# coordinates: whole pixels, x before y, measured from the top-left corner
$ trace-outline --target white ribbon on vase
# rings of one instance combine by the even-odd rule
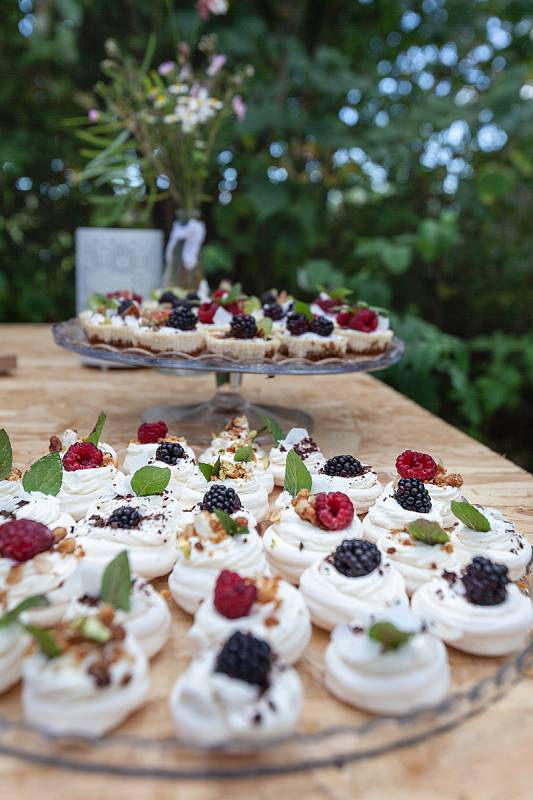
[[[191,219],[185,223],[177,221],[173,224],[165,251],[166,274],[170,274],[172,263],[173,254],[179,242],[183,241],[182,259],[185,269],[190,270],[194,269],[197,265],[200,251],[206,235],[206,230],[205,225],[201,220]]]

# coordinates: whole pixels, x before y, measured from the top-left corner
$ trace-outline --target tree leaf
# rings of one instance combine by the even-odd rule
[[[238,522],[223,510],[215,508],[213,512],[217,517],[219,521],[222,525],[226,533],[231,536],[241,535],[249,532],[248,526]]]
[[[159,495],[166,489],[171,477],[171,470],[167,467],[164,468],[148,465],[136,471],[132,477],[131,482],[131,487],[135,494],[142,497],[146,496]]]
[[[284,439],[285,435],[282,429],[278,423],[274,419],[270,417],[265,415],[261,415],[261,421],[272,437],[273,441],[276,446],[278,445],[280,441]]]
[[[13,464],[12,449],[9,437],[5,429],[0,429],[0,480],[3,480],[8,477],[11,472]]]
[[[51,631],[32,624],[27,624],[23,626],[34,638],[37,642],[42,652],[49,658],[55,658],[61,656],[63,652],[55,640]]]
[[[12,609],[0,617],[0,628],[5,627],[16,622],[21,614],[28,609],[39,607],[45,607],[50,604],[48,599],[43,595],[35,595],[25,599]]]
[[[129,559],[127,551],[123,551],[116,556],[106,567],[103,574],[100,592],[100,598],[103,602],[108,603],[116,609],[121,609],[126,611],[130,611],[131,577]]]
[[[305,489],[311,489],[312,483],[312,478],[306,466],[294,450],[290,450],[287,456],[286,463],[284,487],[293,497],[297,495],[300,490]]]
[[[96,446],[98,446],[100,439],[106,420],[106,415],[102,410],[98,417],[98,419],[93,429],[89,435],[83,440],[93,444]]]
[[[443,544],[449,541],[450,537],[442,527],[437,522],[421,519],[417,519],[408,524],[407,529],[412,538],[428,545],[432,545]]]
[[[248,462],[253,460],[254,456],[254,451],[252,445],[245,445],[245,446],[238,448],[235,453],[234,458],[234,462]]]
[[[384,621],[375,623],[368,629],[368,635],[371,639],[380,643],[383,651],[394,650],[405,644],[415,635],[414,632],[402,631],[392,623]]]
[[[22,481],[24,490],[28,492],[36,491],[48,495],[56,496],[61,489],[63,468],[59,452],[52,452],[42,457],[32,464],[29,469],[24,475]]]
[[[468,502],[452,501],[451,506],[452,513],[465,525],[472,530],[479,532],[486,532],[490,531],[490,522],[477,508]]]

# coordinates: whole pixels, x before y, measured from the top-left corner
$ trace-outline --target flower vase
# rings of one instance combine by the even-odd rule
[[[171,230],[165,253],[165,267],[162,282],[164,288],[172,287],[190,291],[196,291],[202,278],[201,250],[205,237],[205,225],[200,218],[200,212],[196,210],[181,210],[176,213],[176,218]]]

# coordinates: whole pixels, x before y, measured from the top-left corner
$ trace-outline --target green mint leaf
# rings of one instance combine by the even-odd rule
[[[8,477],[11,472],[13,464],[12,448],[9,437],[5,429],[0,429],[0,480],[3,480]]]
[[[377,622],[372,625],[368,631],[369,638],[380,643],[383,651],[387,651],[396,649],[407,643],[415,634],[413,632],[403,631],[397,628],[393,623],[387,622]]]
[[[61,458],[59,452],[52,452],[42,457],[32,464],[29,469],[24,475],[22,481],[24,490],[28,492],[36,491],[48,495],[56,496],[59,492],[61,488],[63,471]]]
[[[329,296],[333,299],[337,300],[344,301],[349,297],[353,290],[344,287],[340,287],[329,291]]]
[[[417,519],[408,524],[407,529],[412,538],[428,545],[444,544],[450,540],[449,536],[443,528],[437,522],[421,519]]]
[[[52,633],[50,630],[34,625],[28,624],[23,627],[30,633],[37,642],[43,654],[50,658],[55,658],[61,656],[63,652],[56,642]]]
[[[100,412],[98,419],[93,429],[89,435],[83,441],[91,443],[98,447],[100,439],[106,420],[106,415],[104,412]]]
[[[43,595],[35,595],[25,599],[12,609],[0,617],[0,629],[18,621],[19,616],[25,611],[33,608],[49,606],[49,600]]]
[[[479,532],[486,532],[490,531],[490,522],[477,508],[468,502],[451,501],[451,509],[454,516],[470,529]]]
[[[240,523],[234,519],[226,512],[221,509],[213,509],[215,514],[222,525],[226,533],[231,536],[240,535],[248,533],[248,526]]]
[[[103,574],[100,592],[100,597],[101,601],[108,603],[116,609],[120,609],[126,611],[130,611],[130,600],[132,581],[128,554],[126,550],[116,556],[106,567]]]
[[[234,462],[248,462],[253,460],[254,456],[254,451],[252,445],[247,445],[237,449],[234,456]]]
[[[131,488],[136,495],[141,497],[161,494],[166,488],[171,478],[171,470],[167,467],[162,468],[148,465],[141,468],[135,472],[131,479]]]
[[[284,487],[293,497],[297,495],[300,490],[305,489],[311,489],[312,483],[312,478],[307,468],[301,459],[294,450],[290,450],[287,456],[286,463]]]
[[[235,302],[240,299],[242,292],[242,287],[240,283],[235,283],[229,290],[226,294],[219,298],[217,298],[215,302],[225,306],[227,304]]]
[[[200,462],[197,466],[204,477],[209,483],[213,474],[213,466],[209,464]]]
[[[263,424],[270,434],[276,446],[278,445],[280,441],[284,439],[285,435],[282,429],[278,423],[273,419],[271,417],[262,415],[261,420]]]
[[[244,305],[244,312],[247,314],[251,314],[255,311],[260,310],[261,306],[260,300],[255,296],[250,296],[245,300]]]
[[[104,644],[111,639],[111,631],[99,620],[95,617],[87,617],[82,619],[80,627],[82,633],[85,638],[101,644]]]
[[[301,301],[295,301],[293,309],[293,313],[300,313],[305,315],[310,323],[313,319],[313,315],[310,309],[309,305]]]
[[[89,309],[93,311],[97,311],[103,307],[108,308],[114,307],[116,305],[111,298],[104,294],[92,293],[89,297],[87,303]]]
[[[258,330],[262,335],[265,338],[269,337],[272,331],[273,323],[272,319],[266,317],[258,320],[257,325]]]

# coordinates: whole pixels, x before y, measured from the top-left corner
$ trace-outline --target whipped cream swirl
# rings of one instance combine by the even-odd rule
[[[303,441],[310,439],[308,431],[302,428],[292,428],[284,439],[280,441],[276,447],[272,447],[269,453],[270,470],[274,478],[275,484],[282,487],[284,483],[286,463],[288,452]],[[325,462],[325,458],[319,449],[313,450],[304,448],[300,456],[311,473],[317,472],[322,467]]]
[[[364,538],[375,543],[387,532],[404,529],[411,522],[421,519],[438,522],[441,526],[443,522],[440,510],[432,507],[431,512],[424,514],[404,509],[394,498],[394,490],[392,481],[386,487],[374,504],[370,507],[367,515],[363,521],[363,528]]]
[[[162,465],[158,462],[155,462],[156,455],[157,450],[161,443],[160,442],[150,443],[144,443],[134,440],[129,443],[127,449],[125,458],[122,466],[124,471],[129,474],[133,474],[139,469],[151,463],[156,463],[157,467]],[[186,458],[194,463],[195,459],[194,451],[187,445],[186,440],[178,440],[185,452]],[[169,466],[167,463],[163,466]]]
[[[0,628],[0,694],[6,691],[16,684],[20,679],[23,660],[31,640],[22,627],[16,624],[12,624],[5,627]]]
[[[348,478],[328,475],[320,471],[312,476],[312,493],[327,492],[343,492],[350,498],[355,507],[357,514],[364,514],[384,490],[379,480],[377,473],[370,467],[366,467],[366,471],[360,475]]]
[[[257,521],[265,519],[269,511],[268,494],[256,476],[249,471],[246,477],[232,479],[228,478],[223,480],[207,481],[200,471],[196,468],[195,473],[181,491],[179,497],[185,507],[192,507],[200,503],[211,486],[218,484],[234,489],[239,497],[243,507],[254,515]]]
[[[423,584],[440,574],[443,570],[454,571],[460,567],[460,559],[458,551],[452,541],[442,544],[430,545],[414,539],[406,532],[386,533],[378,540],[377,545],[384,555],[389,558],[395,568],[404,578],[407,593],[410,595]]]

